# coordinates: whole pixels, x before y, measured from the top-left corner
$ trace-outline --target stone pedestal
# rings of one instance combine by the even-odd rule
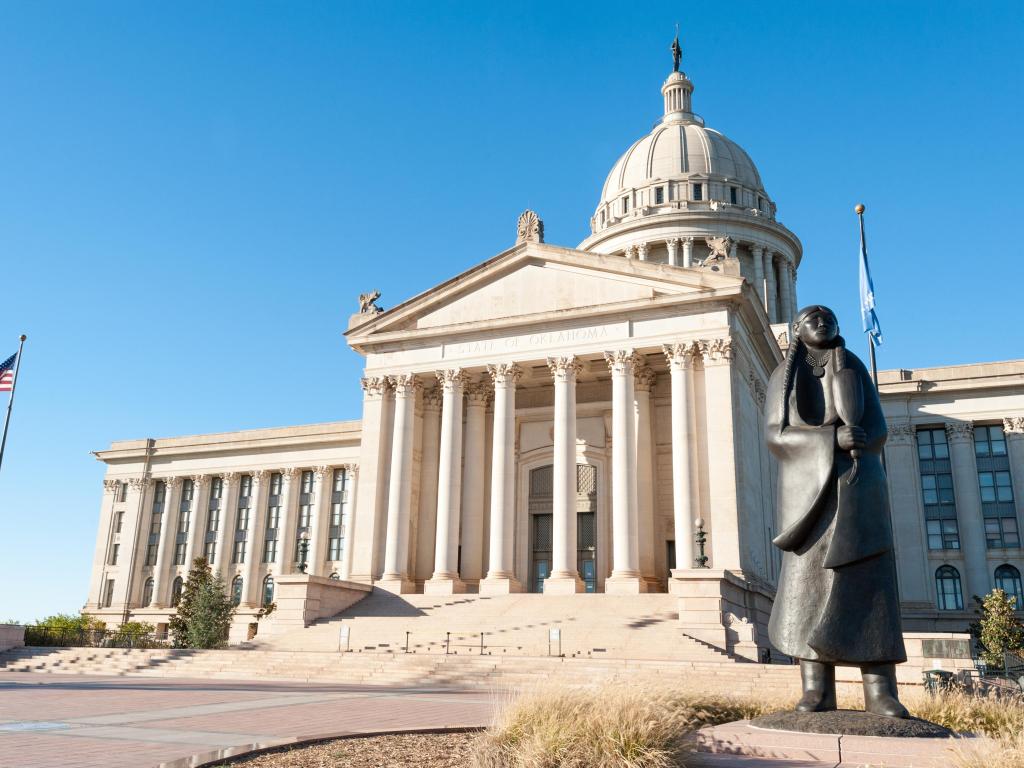
[[[308,574],[287,574],[276,577],[275,594],[276,611],[268,618],[268,629],[271,634],[280,634],[286,631],[307,627],[318,619],[331,617],[352,606],[372,591],[372,587],[366,584],[332,579]]]
[[[558,576],[552,577],[550,576],[544,580],[543,593],[547,595],[570,595],[585,592],[585,585],[582,579],[577,576]]]
[[[649,585],[645,580],[639,577],[615,576],[610,576],[605,581],[605,594],[622,595],[637,594],[644,593],[649,591]]]
[[[467,591],[465,583],[461,579],[455,578],[431,578],[424,583],[424,594],[440,596],[458,594],[462,594]]]
[[[768,648],[767,625],[770,615],[773,593],[769,587],[746,578],[742,572],[716,569],[674,569],[669,580],[669,593],[679,597],[680,626],[685,634],[734,655],[758,662],[762,649]]]
[[[416,585],[414,581],[406,578],[384,578],[374,583],[376,588],[395,594],[411,594],[416,593]]]
[[[479,588],[479,594],[487,596],[491,596],[522,593],[524,590],[522,584],[516,579],[510,577],[494,578],[489,577],[480,581]]]

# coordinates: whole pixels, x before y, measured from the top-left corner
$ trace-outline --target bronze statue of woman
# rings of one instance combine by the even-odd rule
[[[786,358],[771,375],[766,401],[766,441],[778,464],[778,534],[773,543],[785,553],[769,627],[770,641],[781,651],[800,660],[803,692],[797,711],[823,711],[836,709],[835,665],[861,667],[867,711],[891,717],[908,717],[897,695],[895,664],[907,661],[902,633],[886,478],[881,456],[888,432],[878,396],[862,361],[846,349],[835,314],[824,306],[809,306],[798,312]]]

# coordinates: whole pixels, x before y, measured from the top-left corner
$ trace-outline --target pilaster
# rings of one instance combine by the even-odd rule
[[[251,609],[259,607],[260,599],[260,588],[258,578],[265,524],[268,496],[269,472],[261,469],[250,473],[252,479],[250,500],[249,517],[244,555],[243,574],[243,599],[240,606]]]
[[[695,443],[692,413],[692,369],[695,355],[699,355],[699,348],[695,342],[683,342],[663,346],[663,351],[669,366],[671,381],[672,472],[673,490],[673,512],[676,570],[691,570],[694,566],[694,540],[693,525],[695,505],[694,500],[694,462],[691,448]]]
[[[920,480],[916,470],[916,451],[913,426],[907,421],[895,421],[888,424],[888,437],[885,448],[892,522],[897,549],[900,595],[903,602],[925,605],[932,604],[929,588],[931,578],[928,572],[928,562],[919,484]]]
[[[637,369],[635,379],[636,425],[636,479],[638,500],[637,507],[637,519],[639,566],[641,577],[648,586],[662,582],[662,575],[656,572],[654,545],[656,468],[654,431],[652,417],[651,393],[658,377],[651,368],[644,365]]]
[[[383,589],[399,593],[412,592],[413,584],[408,575],[408,544],[410,535],[412,484],[412,472],[415,426],[414,422],[416,399],[421,386],[413,374],[403,374],[389,379],[395,394],[395,412],[388,500],[384,572],[378,585]]]
[[[973,424],[969,422],[946,422],[945,428],[949,445],[954,484],[954,489],[960,536],[966,571],[963,582],[965,607],[971,605],[971,596],[983,596],[991,589],[991,578],[988,572],[987,557],[987,548],[975,457]]]
[[[196,474],[192,476],[193,488],[193,493],[189,518],[189,524],[184,569],[187,573],[191,568],[195,558],[202,555],[202,549],[199,543],[205,530],[205,523],[209,498],[209,476]]]
[[[461,578],[469,584],[477,584],[483,576],[485,477],[485,412],[491,389],[486,382],[476,381],[466,387],[465,443],[463,453],[463,472],[461,508]]]
[[[1024,507],[1024,415],[1007,417],[1003,419],[1003,426],[1007,444],[1008,455],[1015,502],[1018,513],[1018,530],[1024,530],[1024,520],[1021,511]]]
[[[161,525],[156,562],[153,575],[154,580],[153,607],[164,608],[169,607],[172,563],[176,533],[176,524],[180,502],[181,479],[173,476],[160,478],[165,484],[163,508],[161,514]]]
[[[605,582],[605,592],[612,594],[637,594],[640,590],[639,552],[637,507],[637,482],[636,427],[634,379],[636,369],[640,363],[639,356],[632,349],[604,352],[612,379],[612,420],[613,426],[612,449],[612,524],[613,570]]]
[[[329,523],[329,510],[333,485],[334,467],[329,465],[321,465],[314,468],[314,491],[315,495],[310,524],[309,558],[307,562],[307,573],[316,576],[322,575],[327,553],[327,531]]]
[[[387,477],[386,465],[390,450],[390,436],[386,428],[391,420],[388,412],[391,402],[388,396],[388,383],[385,377],[368,377],[361,380],[364,394],[361,434],[357,499],[354,509],[351,536],[346,536],[346,545],[351,544],[352,556],[350,579],[371,583],[378,569],[377,553],[384,535],[383,530],[387,498]]]
[[[229,583],[228,573],[231,557],[231,544],[233,536],[238,499],[238,485],[239,477],[237,472],[223,472],[221,476],[222,486],[216,539],[214,572],[219,574]]]
[[[296,545],[298,495],[296,487],[301,477],[301,473],[294,466],[279,470],[282,478],[281,497],[281,511],[280,526],[278,530],[279,545],[275,562],[278,566],[277,573],[282,575],[294,572],[295,549]]]
[[[735,444],[733,389],[733,340],[729,337],[699,341],[699,348],[703,359],[708,482],[707,495],[709,506],[705,521],[709,537],[710,566],[714,568],[740,569],[741,565],[737,495],[737,475],[735,459]]]
[[[436,539],[436,523],[441,406],[442,398],[440,390],[436,387],[423,392],[423,404],[421,476],[421,486],[417,514],[417,543],[415,561],[415,579],[424,582],[431,577],[433,570]]]
[[[109,549],[115,504],[120,484],[118,480],[108,478],[103,480],[103,499],[101,503],[100,519],[94,551],[94,558],[92,570],[92,579],[87,604],[87,608],[100,608],[106,579],[107,553]]]

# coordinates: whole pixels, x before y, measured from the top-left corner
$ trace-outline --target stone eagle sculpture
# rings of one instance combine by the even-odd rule
[[[706,243],[710,251],[709,256],[702,261],[701,266],[707,266],[715,261],[727,259],[732,242],[730,236],[710,237],[705,238]]]

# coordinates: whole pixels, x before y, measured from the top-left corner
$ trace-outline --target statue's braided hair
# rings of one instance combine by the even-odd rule
[[[793,384],[795,365],[806,356],[806,346],[799,338],[797,330],[800,323],[810,315],[816,312],[826,312],[835,320],[838,330],[838,320],[832,310],[822,305],[811,305],[801,310],[793,321],[789,330],[790,334],[790,341],[784,363],[785,367],[781,394],[782,419],[779,427],[783,428],[788,425],[789,407],[789,394]],[[838,333],[834,341],[833,351],[835,355],[836,371],[846,368],[846,357],[845,340]]]

